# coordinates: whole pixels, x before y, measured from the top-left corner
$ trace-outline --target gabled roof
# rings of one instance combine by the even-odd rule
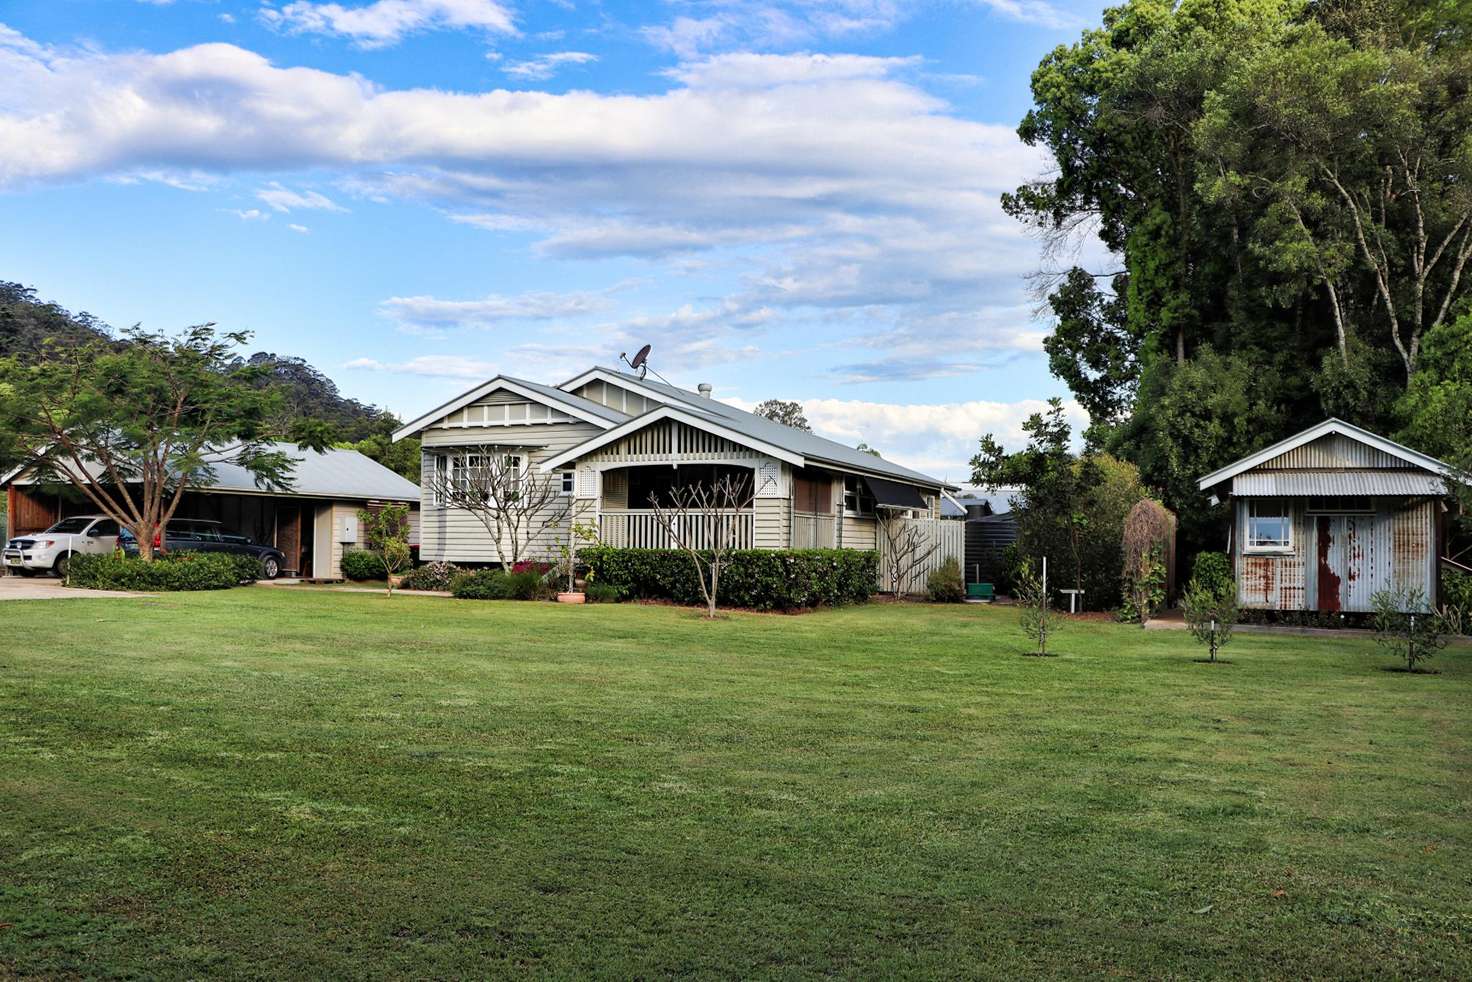
[[[662,420],[671,419],[747,446],[796,466],[805,466],[804,458],[781,446],[753,438],[722,425],[722,421],[706,413],[694,411],[682,406],[664,404],[631,419],[541,463],[538,470],[545,473],[578,459],[645,427]]]
[[[221,461],[221,454],[205,455],[215,473],[214,483],[193,488],[201,493],[246,493],[293,497],[418,502],[421,495],[419,486],[356,450],[335,448],[324,451],[304,450],[291,443],[270,444],[269,449],[285,453],[294,463],[291,476],[292,486],[288,491],[273,491],[261,488],[252,473],[237,464]],[[0,483],[7,483],[28,468],[22,467],[10,472]]]
[[[396,441],[416,434],[447,415],[472,404],[495,391],[506,390],[543,404],[550,404],[567,414],[605,429],[627,420],[629,415],[555,387],[510,376],[499,375],[494,378],[461,394],[448,402],[442,404],[396,430],[391,438]]]
[[[613,383],[663,403],[676,406],[739,435],[736,441],[750,444],[753,440],[782,448],[805,459],[808,464],[824,465],[846,471],[889,478],[938,490],[952,487],[940,480],[834,441],[795,429],[691,391],[603,366],[595,367],[561,384],[560,389],[571,390],[596,379]],[[576,458],[589,451],[580,447]],[[693,422],[698,428],[710,428]]]
[[[1336,418],[1331,418],[1203,477],[1198,482],[1199,489],[1204,491],[1257,467],[1294,449],[1335,434],[1357,441],[1445,479],[1460,479],[1456,467]]]

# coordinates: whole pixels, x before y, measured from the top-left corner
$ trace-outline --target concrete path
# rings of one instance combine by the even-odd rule
[[[105,598],[132,598],[153,596],[150,594],[118,591],[75,589],[64,586],[61,580],[48,577],[24,577],[8,575],[0,577],[0,601]]]

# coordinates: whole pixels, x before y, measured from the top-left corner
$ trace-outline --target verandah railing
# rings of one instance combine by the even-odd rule
[[[719,542],[730,541],[735,549],[748,549],[754,546],[754,512],[750,510],[720,516],[696,515],[676,516],[681,542],[674,541],[652,511],[631,509],[605,510],[600,515],[599,529],[601,542],[609,546],[639,548],[673,548],[683,543],[692,544],[698,548],[709,548]]]

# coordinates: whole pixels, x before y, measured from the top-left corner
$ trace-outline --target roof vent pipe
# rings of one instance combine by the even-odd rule
[[[705,398],[712,398],[713,386],[709,383],[700,383],[698,386],[698,391],[701,396]]]

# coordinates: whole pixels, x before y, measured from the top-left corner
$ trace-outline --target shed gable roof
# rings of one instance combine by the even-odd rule
[[[1457,479],[1458,473],[1451,465],[1336,418],[1331,418],[1201,478],[1197,486],[1204,491],[1252,470],[1315,469],[1419,469],[1444,479]]]

